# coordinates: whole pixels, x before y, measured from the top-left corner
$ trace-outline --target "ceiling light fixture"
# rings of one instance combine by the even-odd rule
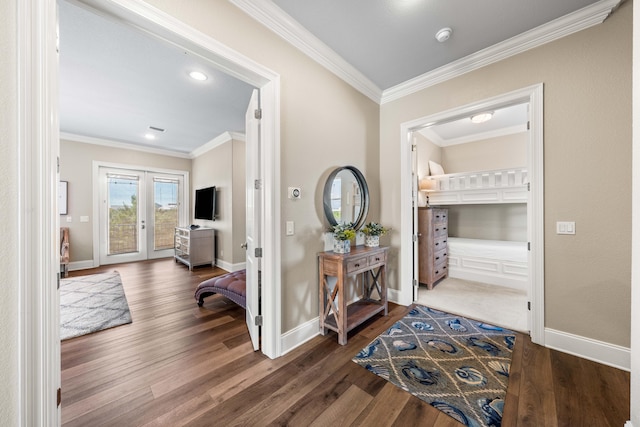
[[[452,33],[452,29],[448,27],[446,27],[441,29],[436,33],[435,37],[437,41],[441,43],[446,41],[451,37]]]
[[[492,117],[494,113],[492,112],[484,112],[471,116],[470,118],[471,122],[476,123],[476,124],[483,123],[489,121]]]
[[[208,76],[205,74],[199,71],[191,71],[189,74],[189,75],[192,79],[200,81],[204,81],[208,79]]]
[[[154,140],[156,138],[154,134],[150,133],[147,133],[143,136],[148,140]]]

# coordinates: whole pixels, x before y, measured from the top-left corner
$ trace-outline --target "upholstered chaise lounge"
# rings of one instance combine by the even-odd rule
[[[209,279],[199,284],[195,292],[195,298],[199,307],[203,306],[205,298],[214,294],[219,294],[226,297],[242,307],[246,309],[246,270],[240,270],[235,272],[229,273]]]

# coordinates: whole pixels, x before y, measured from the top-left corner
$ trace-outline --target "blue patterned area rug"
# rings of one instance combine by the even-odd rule
[[[354,357],[353,361],[447,414],[466,426],[501,426],[503,406],[507,387],[513,347],[515,340],[515,332],[422,306],[415,306],[407,315],[369,344]]]
[[[60,339],[63,340],[87,334],[120,325],[131,323],[132,319],[119,272],[112,272],[62,279],[60,285]]]

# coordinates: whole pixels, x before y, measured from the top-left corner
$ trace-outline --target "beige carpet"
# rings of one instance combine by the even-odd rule
[[[527,333],[529,330],[528,325],[527,296],[526,292],[504,287],[475,282],[454,278],[446,278],[436,284],[432,290],[427,290],[425,285],[420,286],[417,303],[440,310],[478,320],[491,324]]]

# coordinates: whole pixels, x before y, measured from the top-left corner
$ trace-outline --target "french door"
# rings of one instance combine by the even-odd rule
[[[186,210],[188,203],[185,187],[186,172],[171,173],[140,169],[100,166],[98,170],[99,194],[99,265],[136,261],[173,256],[174,229],[185,222],[187,217]]]

